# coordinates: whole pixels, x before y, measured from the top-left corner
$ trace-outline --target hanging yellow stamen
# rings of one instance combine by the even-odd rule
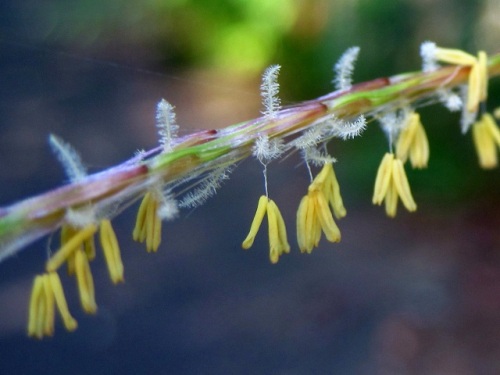
[[[478,53],[479,87],[480,85],[479,102],[483,102],[487,99],[488,85],[488,75],[487,58],[487,54],[483,51],[479,51]]]
[[[260,227],[264,217],[266,215],[268,202],[270,200],[264,195],[259,198],[258,205],[257,209],[252,222],[249,233],[245,239],[242,244],[242,248],[246,250],[252,246],[258,231]]]
[[[43,281],[45,304],[45,311],[44,334],[47,335],[53,335],[54,330],[55,310],[55,299],[50,280],[50,278],[47,274],[43,276]]]
[[[40,339],[44,336],[51,336],[54,331],[55,307],[57,306],[65,327],[69,331],[74,331],[77,327],[77,323],[70,314],[67,305],[66,301],[58,275],[54,271],[46,274],[36,276],[34,280],[29,309],[28,330],[28,335]]]
[[[161,227],[162,221],[158,214],[159,202],[154,192],[149,192],[145,194],[139,209],[133,234],[133,240],[143,243],[142,242],[146,241],[146,247],[148,252],[156,252],[158,249],[161,242]]]
[[[124,270],[123,265],[121,258],[119,246],[117,241],[116,236],[111,225],[111,222],[107,219],[103,219],[100,224],[100,240],[102,248],[104,253],[109,274],[112,281],[114,284],[124,281],[123,274]]]
[[[427,137],[418,113],[411,113],[408,118],[406,125],[399,135],[396,145],[396,154],[398,159],[405,163],[409,156],[413,168],[423,168],[427,167],[429,156],[429,146]]]
[[[284,253],[289,253],[290,249],[290,246],[287,240],[287,236],[285,224],[282,216],[277,206],[274,201],[263,195],[259,199],[258,206],[248,234],[242,244],[243,249],[248,249],[252,246],[256,236],[264,217],[267,213],[269,237],[270,257],[270,261],[274,264],[278,262],[280,256]]]
[[[332,209],[333,213],[337,219],[339,219],[346,216],[346,212],[340,192],[340,187],[334,171],[332,163],[325,163],[322,169],[313,181],[311,185],[317,185],[319,186]]]
[[[42,275],[37,275],[34,280],[30,300],[29,308],[28,329],[28,335],[32,337],[41,338],[43,337],[43,330],[45,317],[44,316],[43,299],[44,301],[44,283]]]
[[[500,131],[493,117],[488,113],[484,113],[481,117],[479,121],[475,122],[472,128],[472,131],[474,143],[478,157],[480,166],[485,169],[490,169],[495,168],[498,164],[496,146],[500,147]]]
[[[64,294],[61,282],[59,277],[56,272],[49,272],[48,276],[50,283],[55,299],[56,305],[63,321],[66,330],[70,331],[74,331],[78,325],[75,319],[70,314]]]
[[[399,197],[408,211],[412,212],[416,210],[417,206],[412,196],[402,161],[397,158],[394,158],[394,154],[390,153],[386,153],[379,167],[375,183],[373,199],[373,204],[381,205],[385,199],[385,206],[387,215],[393,218],[396,214],[397,208],[397,201]]]
[[[93,234],[97,231],[97,227],[93,223],[85,228],[79,231],[75,234],[65,243],[61,247],[46,263],[46,271],[49,272],[56,271],[84,242],[93,236]]]
[[[97,311],[97,306],[95,300],[95,296],[93,278],[91,273],[89,264],[87,256],[83,250],[80,249],[76,251],[75,256],[75,266],[76,276],[78,287],[81,305],[83,309],[86,313],[92,314]]]
[[[333,242],[339,242],[341,239],[341,233],[333,218],[332,212],[338,219],[346,215],[346,211],[341,198],[339,185],[334,173],[332,163],[326,163],[308,188],[308,194],[301,199],[297,213],[297,240],[300,251],[310,253],[314,248],[318,246],[321,238],[321,233],[324,233],[328,241]]]
[[[78,229],[70,225],[64,224],[61,228],[61,232],[60,239],[61,247],[65,245],[70,239],[78,233]],[[83,241],[79,248],[83,248],[86,254],[89,261],[92,261],[95,257],[96,253],[95,248],[94,237],[93,235]],[[68,257],[66,262],[67,266],[67,271],[68,275],[73,275],[75,272],[75,255],[76,251],[73,251]]]

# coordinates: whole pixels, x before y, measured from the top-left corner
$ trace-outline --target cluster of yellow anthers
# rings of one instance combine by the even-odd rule
[[[396,152],[397,158],[401,160],[404,164],[409,157],[413,168],[419,168],[419,169],[427,167],[429,156],[429,146],[427,137],[418,113],[413,112],[407,116],[406,123],[399,135],[396,145]]]
[[[391,217],[395,217],[397,210],[398,197],[400,197],[407,210],[411,212],[415,211],[417,207],[411,193],[409,185],[402,161],[391,153],[386,153],[381,163],[377,173],[374,190],[373,203],[380,205],[385,199],[385,207],[387,215]]]
[[[282,216],[277,206],[274,201],[263,195],[259,200],[257,209],[248,234],[242,244],[243,249],[248,249],[252,246],[258,231],[265,215],[267,214],[269,233],[270,261],[274,264],[278,262],[280,256],[284,253],[289,253],[290,249],[290,246],[288,242],[285,224]]]
[[[156,252],[158,249],[161,242],[161,229],[162,221],[158,214],[159,205],[160,200],[158,195],[161,192],[151,191],[146,193],[141,203],[136,220],[136,224],[133,233],[133,237],[134,241],[142,242],[146,241],[146,248],[148,252]]]
[[[480,104],[485,102],[487,98],[488,84],[487,59],[487,54],[483,51],[479,51],[477,57],[462,51],[452,49],[436,48],[435,56],[438,61],[456,65],[471,66],[468,82],[467,110],[471,113],[477,113],[480,108]],[[482,168],[489,169],[495,168],[498,164],[496,146],[500,147],[500,132],[492,116],[488,113],[484,113],[479,116],[479,120],[474,123],[472,128],[474,144],[478,155],[479,163]]]
[[[82,309],[87,313],[92,314],[97,311],[97,305],[95,299],[94,285],[89,262],[95,258],[94,234],[99,230],[100,243],[103,250],[110,277],[113,283],[119,283],[124,281],[123,275],[124,271],[117,239],[109,220],[104,219],[99,222],[99,229],[96,224],[91,224],[81,229],[74,228],[66,225],[61,228],[61,247],[46,263],[46,273],[35,277],[30,302],[29,310],[28,335],[40,339],[48,335],[53,335],[53,330],[56,304],[66,329],[71,332],[77,328],[77,323],[70,314],[67,305],[63,290],[57,271],[66,262],[68,275],[75,275]]]
[[[339,185],[335,176],[332,163],[325,163],[322,169],[309,186],[307,195],[302,198],[297,213],[297,241],[301,252],[310,253],[314,247],[318,247],[322,230],[329,242],[340,242],[341,234],[334,220],[333,215],[337,218],[345,217],[346,213],[341,197]],[[280,212],[274,201],[265,196],[261,196],[258,205],[250,230],[242,245],[245,250],[251,247],[265,215],[267,213],[269,229],[270,259],[272,263],[277,263],[280,255],[290,252],[290,246],[287,240],[285,224]]]
[[[404,168],[404,164],[409,157],[413,168],[423,168],[427,167],[429,156],[429,146],[426,134],[420,120],[420,116],[417,113],[413,112],[406,116],[405,122],[396,142],[396,155],[393,153],[386,153],[379,167],[376,178],[372,203],[380,206],[385,200],[385,208],[386,212],[389,217],[396,217],[398,198],[400,198],[407,210],[411,212],[415,211],[417,207],[412,195]]]

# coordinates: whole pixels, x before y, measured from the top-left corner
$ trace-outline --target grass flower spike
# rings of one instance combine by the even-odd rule
[[[409,159],[414,168],[425,168],[429,159],[429,144],[419,116],[412,109],[437,102],[444,103],[451,111],[462,110],[461,126],[463,134],[472,126],[473,139],[481,167],[492,168],[498,165],[497,149],[500,145],[500,131],[492,116],[485,109],[489,78],[500,75],[500,54],[488,57],[482,50],[476,56],[459,50],[441,48],[428,41],[421,46],[423,66],[421,71],[400,74],[360,83],[352,83],[352,74],[359,51],[357,47],[349,48],[335,66],[335,85],[337,90],[310,100],[282,107],[279,95],[278,74],[281,66],[272,64],[263,75],[261,89],[263,109],[260,117],[219,129],[207,129],[179,136],[174,106],[162,99],[156,107],[156,125],[160,138],[158,147],[143,151],[117,166],[89,175],[77,152],[68,143],[53,135],[48,139],[51,147],[67,173],[68,183],[49,192],[0,208],[0,261],[39,239],[61,229],[61,246],[47,260],[44,274],[35,277],[30,301],[28,329],[29,336],[39,338],[53,334],[55,311],[59,311],[67,331],[75,330],[78,324],[70,315],[57,271],[66,264],[69,277],[76,277],[81,307],[87,313],[96,313],[97,307],[90,262],[96,257],[94,238],[97,232],[112,283],[124,282],[124,268],[117,238],[110,221],[133,203],[142,199],[132,236],[135,241],[145,243],[148,252],[157,252],[161,242],[162,219],[174,219],[181,210],[199,206],[212,196],[240,161],[252,156],[263,165],[265,195],[261,196],[247,236],[241,245],[245,250],[252,246],[266,215],[268,220],[269,256],[271,263],[277,263],[281,255],[290,251],[284,219],[275,202],[269,198],[267,169],[271,162],[291,156],[296,152],[302,156],[311,176],[311,182],[298,207],[296,218],[297,241],[300,251],[308,253],[318,246],[323,234],[329,242],[340,242],[341,234],[335,220],[345,217],[346,213],[333,167],[334,158],[329,155],[327,147],[329,141],[343,142],[359,136],[375,120],[379,121],[388,139],[391,152],[385,154],[377,172],[372,201],[379,206],[384,202],[387,216],[395,217],[399,199],[409,212],[417,209],[403,165]],[[311,166],[322,168],[314,179],[311,172]]]
[[[385,199],[385,207],[387,215],[395,218],[397,210],[398,197],[400,198],[407,210],[411,212],[415,211],[417,207],[412,195],[403,165],[402,161],[397,158],[395,158],[393,153],[386,153],[379,167],[376,178],[373,199],[373,204],[381,205]]]
[[[288,244],[285,224],[281,214],[275,202],[264,195],[259,198],[258,206],[248,234],[242,244],[242,249],[248,249],[252,246],[258,231],[267,212],[267,216],[269,232],[270,261],[274,264],[278,262],[280,256],[284,253],[289,253],[290,249],[290,245]]]
[[[479,121],[475,122],[472,128],[472,131],[475,148],[478,156],[480,166],[485,169],[490,169],[494,168],[498,165],[497,152],[496,148],[500,146],[500,131],[492,115],[488,113],[484,113],[481,117]]]
[[[427,167],[429,156],[429,146],[427,136],[420,120],[420,114],[413,112],[407,116],[406,124],[400,133],[396,145],[396,152],[397,158],[401,160],[404,164],[409,157],[413,168],[423,168]]]

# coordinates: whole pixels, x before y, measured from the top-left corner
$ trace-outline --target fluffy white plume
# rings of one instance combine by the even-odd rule
[[[279,85],[277,81],[278,76],[281,66],[279,65],[272,65],[267,68],[263,74],[262,79],[262,83],[260,87],[264,110],[262,112],[263,115],[270,119],[275,118],[276,114],[280,109],[280,100],[278,96],[279,92]]]
[[[193,208],[201,205],[207,201],[208,199],[216,194],[218,188],[220,188],[222,184],[225,180],[229,179],[229,173],[231,173],[232,169],[231,167],[222,167],[215,170],[210,173],[200,182],[200,186],[193,190],[187,193],[179,202],[178,207],[185,208]]]
[[[334,67],[335,76],[332,82],[337,90],[347,90],[351,88],[352,84],[352,75],[354,70],[354,66],[361,48],[355,46],[347,49],[337,62]]]
[[[76,182],[82,180],[87,174],[86,168],[83,165],[80,157],[76,150],[72,146],[53,134],[49,135],[49,143],[54,153],[62,165],[65,171],[71,182]]]
[[[366,128],[366,119],[362,114],[352,122],[345,121],[341,120],[335,122],[335,126],[334,130],[335,136],[344,139],[342,140],[352,139],[360,135]]]
[[[267,136],[261,136],[256,140],[252,150],[253,155],[263,164],[266,164],[270,161],[277,158],[282,154],[284,150],[283,141],[279,139],[271,139]]]
[[[422,72],[429,72],[437,70],[439,66],[436,59],[436,48],[437,48],[435,43],[430,41],[422,42],[420,49],[420,53],[422,60]]]
[[[163,98],[157,105],[156,118],[156,125],[158,129],[158,133],[160,137],[159,143],[163,146],[164,151],[170,151],[172,147],[172,140],[177,137],[177,132],[179,127],[176,123],[176,116],[174,111],[174,107]]]

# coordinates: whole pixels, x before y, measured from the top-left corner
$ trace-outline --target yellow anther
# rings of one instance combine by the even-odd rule
[[[411,212],[415,211],[417,208],[416,204],[412,196],[410,188],[403,164],[400,159],[393,159],[393,180],[397,193],[407,210]]]
[[[305,252],[307,249],[308,239],[306,227],[307,219],[307,213],[309,206],[308,201],[309,199],[308,194],[301,199],[297,213],[296,228],[298,245],[301,252]]]
[[[324,234],[328,241],[333,242],[340,242],[341,236],[339,229],[335,223],[333,219],[332,214],[328,206],[328,204],[322,192],[320,191],[313,191],[311,194],[317,217],[322,229]]]
[[[456,49],[452,49],[446,48],[436,47],[435,56],[436,60],[450,64],[459,65],[471,65],[475,64],[476,60],[475,56],[460,50]]]
[[[103,219],[100,224],[100,240],[102,248],[104,253],[109,274],[112,281],[114,284],[124,281],[123,274],[124,270],[123,265],[121,258],[119,246],[117,241],[116,236],[111,225],[111,222],[107,219]]]
[[[61,227],[61,231],[60,238],[61,247],[65,245],[70,239],[78,233],[78,229],[72,226],[66,224]],[[83,241],[79,248],[83,248],[86,254],[89,261],[95,259],[95,248],[94,237],[93,235]],[[75,272],[75,255],[76,251],[73,251],[68,257],[66,262],[67,266],[67,271],[68,275],[73,275]]]
[[[46,271],[51,272],[56,271],[70,256],[72,254],[87,240],[92,237],[97,230],[97,228],[93,223],[85,228],[77,232],[68,240],[61,247],[46,263]]]
[[[162,221],[158,214],[159,202],[154,192],[149,192],[145,194],[139,209],[133,234],[133,238],[135,241],[142,242],[146,241],[146,248],[148,252],[156,252],[158,249],[161,242],[161,229]]]
[[[34,280],[30,300],[29,308],[28,329],[28,335],[32,337],[41,338],[43,337],[43,326],[44,318],[43,314],[44,284],[42,275],[37,275]]]
[[[83,250],[79,249],[74,255],[75,259],[75,268],[81,306],[86,313],[92,314],[97,311],[97,306],[95,300],[95,295],[93,279],[90,268],[87,256]]]
[[[146,232],[143,228],[145,228],[146,219],[148,203],[152,193],[147,192],[145,195],[140,205],[136,219],[136,223],[133,232],[133,241],[143,242],[145,240]]]
[[[325,163],[322,169],[313,181],[311,185],[314,186],[319,186],[328,202],[329,203],[336,218],[339,219],[345,216],[346,212],[340,192],[340,187],[334,171],[332,163]]]
[[[488,83],[488,75],[487,58],[487,54],[483,51],[479,51],[478,55],[479,79],[480,90],[479,101],[483,102],[487,99]]]
[[[411,212],[415,211],[417,207],[412,195],[402,161],[394,157],[393,153],[386,153],[378,170],[375,185],[373,199],[373,203],[379,205],[385,200],[385,206],[387,215],[393,218],[396,214],[398,197],[400,198],[407,210]]]
[[[396,152],[397,158],[404,162],[410,157],[411,164],[415,168],[423,168],[427,167],[429,156],[429,146],[427,137],[418,113],[410,114],[406,125],[400,133],[396,146]]]
[[[496,148],[500,146],[500,131],[493,117],[488,113],[484,113],[478,121],[472,126],[472,131],[474,143],[478,157],[480,166],[485,169],[490,169],[494,168],[498,165],[497,152]]]
[[[49,278],[52,291],[55,298],[56,305],[59,312],[63,321],[66,330],[70,331],[74,331],[78,325],[75,319],[71,315],[68,308],[65,296],[63,290],[61,282],[57,273],[55,272],[51,272],[46,276]]]
[[[242,244],[242,249],[248,249],[252,246],[258,231],[260,227],[264,217],[267,211],[267,207],[269,199],[264,195],[259,198],[258,206],[252,222],[249,233],[245,239]]]
[[[375,204],[380,205],[383,201],[387,193],[388,188],[391,181],[392,173],[392,165],[394,158],[394,154],[390,153],[386,153],[383,158],[381,163],[378,169],[375,182],[374,193],[372,201],[374,205]]]
[[[278,262],[280,256],[284,253],[290,253],[290,245],[288,244],[287,237],[286,228],[281,214],[277,206],[273,200],[269,200],[267,207],[267,214],[269,230],[270,262],[274,264]]]
[[[43,284],[45,303],[45,309],[44,334],[47,335],[53,335],[54,330],[55,310],[55,299],[50,280],[49,275],[45,274],[43,277]]]

